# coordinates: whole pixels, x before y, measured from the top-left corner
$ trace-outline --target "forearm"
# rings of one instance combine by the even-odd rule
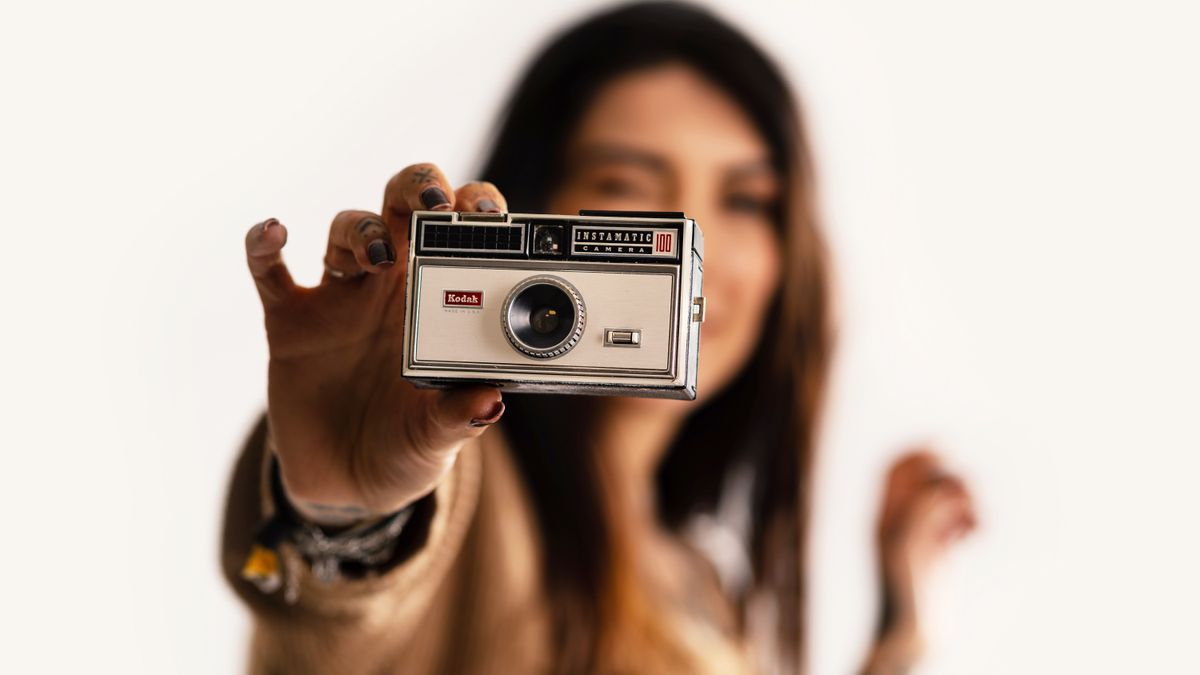
[[[882,596],[879,618],[874,641],[861,670],[862,675],[908,675],[922,656],[923,644],[920,633],[915,599],[911,583],[906,583],[907,575],[901,574],[902,579],[895,577],[896,570],[891,577],[886,570],[880,569],[880,585]]]
[[[270,466],[266,437],[266,423],[263,419],[248,439],[236,466],[227,501],[222,549],[223,571],[230,585],[256,616],[273,630],[292,630],[314,622],[332,622],[350,628],[362,617],[369,614],[374,603],[385,601],[409,611],[396,612],[397,621],[409,613],[418,614],[430,595],[423,588],[434,588],[459,550],[466,526],[472,516],[478,483],[477,462],[451,472],[435,492],[422,500],[426,513],[414,513],[401,535],[402,550],[398,550],[395,564],[380,573],[369,573],[360,578],[347,578],[324,584],[306,564],[297,565],[291,582],[296,590],[294,602],[287,602],[286,588],[266,594],[241,574],[263,523],[276,509],[264,471]]]

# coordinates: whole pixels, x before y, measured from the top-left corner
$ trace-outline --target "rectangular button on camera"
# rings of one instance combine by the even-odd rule
[[[641,343],[641,331],[636,329],[605,329],[605,346],[639,347]]]

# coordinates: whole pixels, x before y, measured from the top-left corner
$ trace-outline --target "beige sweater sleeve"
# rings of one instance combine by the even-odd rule
[[[239,575],[259,523],[274,511],[267,473],[266,418],[264,414],[247,440],[234,469],[226,502],[222,546],[222,567],[226,579],[251,612],[254,624],[248,673],[301,673],[372,672],[383,658],[413,633],[460,549],[474,514],[480,486],[480,453],[464,448],[450,473],[433,494],[436,504],[424,543],[404,561],[383,574],[357,580],[339,580],[326,585],[314,577],[305,565],[294,566],[300,594],[295,604],[285,603],[283,589],[267,595]]]

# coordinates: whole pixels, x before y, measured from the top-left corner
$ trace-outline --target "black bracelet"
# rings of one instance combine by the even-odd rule
[[[272,593],[283,585],[285,568],[281,563],[284,543],[290,543],[301,560],[308,565],[317,579],[327,583],[339,578],[360,579],[372,573],[383,573],[410,556],[425,543],[435,503],[433,493],[364,527],[338,528],[334,532],[307,520],[294,509],[285,493],[277,458],[271,453],[269,464],[271,493],[275,508],[274,514],[260,525],[254,539],[254,544],[242,571],[242,576],[251,581],[264,593]],[[289,603],[296,600],[298,593],[294,573],[288,575],[289,586],[284,596]]]

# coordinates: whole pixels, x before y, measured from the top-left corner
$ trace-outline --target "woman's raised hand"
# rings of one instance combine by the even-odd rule
[[[287,494],[303,514],[322,523],[339,524],[399,509],[433,490],[452,465],[463,442],[482,433],[504,413],[499,389],[480,385],[450,390],[418,390],[401,378],[406,266],[410,214],[416,209],[502,212],[508,208],[503,196],[490,182],[467,183],[455,191],[435,164],[410,165],[387,182],[381,214],[346,210],[336,215],[330,228],[323,279],[315,288],[296,286],[280,254],[288,236],[285,226],[273,218],[252,226],[245,239],[248,264],[262,300],[269,348],[268,417]]]
[[[877,540],[883,577],[884,609],[877,639],[864,672],[868,674],[907,672],[924,650],[925,591],[936,566],[957,542],[977,527],[974,499],[962,478],[946,471],[940,458],[928,449],[919,448],[911,450],[892,464],[888,474],[877,529]]]

